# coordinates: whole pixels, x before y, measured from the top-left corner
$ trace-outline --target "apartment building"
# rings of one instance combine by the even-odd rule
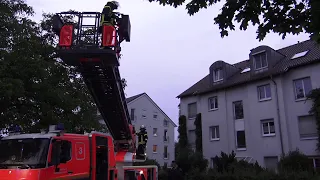
[[[289,151],[298,149],[310,157],[310,162],[316,166],[320,166],[320,154],[316,151],[317,133],[315,118],[308,113],[312,104],[311,100],[306,100],[306,96],[312,89],[320,87],[320,48],[313,40],[308,40],[281,49],[275,50],[267,46],[260,46],[253,49],[249,53],[249,59],[235,64],[230,64],[220,60],[213,63],[209,68],[209,74],[179,95],[180,101],[179,110],[181,115],[186,115],[187,119],[188,138],[191,145],[195,145],[195,130],[194,121],[197,113],[202,113],[202,128],[203,154],[213,164],[212,158],[222,151],[228,153],[234,150],[238,158],[253,162],[257,161],[261,165],[268,168],[275,168],[281,154]]]
[[[147,129],[149,139],[147,145],[147,154],[148,158],[157,160],[161,166],[168,166],[172,163],[170,162],[175,159],[174,154],[175,156],[174,150],[175,146],[174,135],[174,131],[177,126],[161,109],[146,93],[142,93],[128,98],[126,99],[132,124],[135,126],[137,133],[141,125],[145,125]]]

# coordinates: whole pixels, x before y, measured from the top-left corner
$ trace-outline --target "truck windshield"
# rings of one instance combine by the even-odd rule
[[[0,140],[0,147],[1,151],[0,156],[0,169],[7,168],[9,167],[7,166],[19,166],[19,168],[42,168],[46,166],[47,155],[49,146],[50,139],[40,138],[29,138],[25,139],[4,139]]]

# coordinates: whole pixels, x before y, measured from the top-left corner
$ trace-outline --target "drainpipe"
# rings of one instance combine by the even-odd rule
[[[230,139],[229,137],[230,133],[229,134],[230,130],[228,126],[228,108],[227,95],[227,91],[225,88],[225,104],[226,116],[226,120],[227,124],[226,122],[227,132],[227,139],[231,140]],[[229,141],[227,146],[228,150],[228,153],[232,153],[230,151],[230,144]],[[232,130],[233,130],[234,133],[234,125]],[[234,123],[234,119],[232,122]]]
[[[277,84],[274,80],[271,74],[270,78],[273,82],[275,86],[275,92],[276,102],[277,112],[277,116],[279,127],[280,138],[281,150],[282,155],[284,155],[284,149],[283,144],[282,131],[280,117],[279,101],[278,95],[278,91]]]

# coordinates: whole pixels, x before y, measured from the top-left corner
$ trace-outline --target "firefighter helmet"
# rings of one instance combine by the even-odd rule
[[[140,128],[140,130],[146,130],[146,127],[143,125],[141,125]]]
[[[109,6],[114,10],[118,9],[120,6],[118,2],[116,1],[110,1],[105,5]]]

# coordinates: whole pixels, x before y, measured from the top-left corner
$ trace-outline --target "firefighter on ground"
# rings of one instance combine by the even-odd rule
[[[116,22],[116,16],[114,10],[118,9],[119,7],[119,3],[116,1],[109,1],[104,7],[101,15],[100,26],[101,27],[103,25],[112,25],[114,26]]]
[[[146,146],[148,139],[148,137],[146,129],[144,125],[141,125],[140,130],[140,132],[138,134],[138,155],[143,156],[145,156],[145,152]]]

